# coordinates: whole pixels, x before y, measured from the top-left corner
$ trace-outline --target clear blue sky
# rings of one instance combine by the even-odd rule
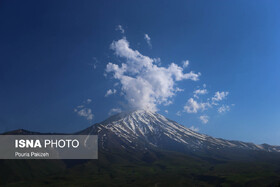
[[[198,81],[184,80],[174,83],[177,87],[185,90],[169,98],[173,103],[169,105],[156,104],[160,113],[188,127],[199,128],[199,132],[216,137],[260,143],[280,144],[280,19],[280,2],[276,0],[238,0],[148,1],[7,1],[0,1],[0,132],[22,128],[35,131],[50,132],[74,132],[106,119],[111,108],[126,110],[126,98],[120,91],[121,87],[113,86],[120,81],[115,79],[112,73],[106,73],[106,65],[110,62],[120,65],[125,59],[117,55],[110,47],[113,41],[119,41],[125,37],[131,48],[150,58],[161,58],[159,66],[167,68],[173,62],[181,67],[184,60],[189,60],[189,66],[183,71],[187,74],[190,70],[201,73]],[[212,98],[217,91],[229,92],[227,96],[219,102],[218,106],[211,104],[207,109],[189,113],[184,108],[191,97],[199,103],[212,102]],[[206,83],[207,94],[194,98],[193,90],[202,89]],[[221,113],[217,111],[220,106],[228,106],[230,110]],[[205,125],[198,117],[207,116],[208,121]],[[143,39],[146,33],[150,38],[151,46]],[[109,89],[117,92],[107,97],[104,96]],[[117,29],[118,24],[122,26],[124,33]],[[175,115],[179,111],[181,115]]]

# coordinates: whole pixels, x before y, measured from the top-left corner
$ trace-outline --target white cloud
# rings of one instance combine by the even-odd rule
[[[165,106],[167,106],[172,104],[174,103],[170,100],[167,101],[162,104]]]
[[[168,67],[161,67],[157,64],[155,64],[155,60],[147,56],[142,55],[139,51],[131,49],[127,40],[124,38],[117,41],[114,41],[111,45],[111,49],[114,50],[116,55],[125,59],[125,62],[121,64],[121,66],[111,63],[111,62],[107,64],[106,71],[108,73],[112,72],[115,79],[119,80],[121,84],[121,88],[124,95],[129,104],[133,108],[139,108],[149,110],[157,110],[157,104],[166,104],[170,102],[170,98],[176,94],[176,89],[175,85],[176,81],[180,81],[186,79],[197,81],[201,73],[197,73],[192,72],[186,73],[183,72],[183,68],[172,62]]]
[[[199,99],[199,95],[203,95],[208,93],[209,92],[205,89],[207,85],[203,84],[203,89],[198,89],[193,92],[194,94],[194,98],[190,98],[187,102],[184,107],[184,111],[188,113],[197,113],[197,112],[206,110],[213,107],[213,106],[217,106],[220,104],[217,102],[224,100],[227,96],[229,93],[230,92],[226,92],[222,91],[222,92],[217,91],[212,98],[207,98],[207,102],[199,102],[194,99],[195,98]],[[230,107],[226,105],[223,105],[217,109],[219,113],[222,113],[230,110]],[[201,119],[203,123],[207,123],[209,119],[209,117],[205,115],[204,116],[200,116],[200,121]]]
[[[166,111],[164,112],[168,114],[168,110],[164,110]]]
[[[200,97],[197,95],[204,95],[208,93],[209,92],[205,89],[198,89],[193,92],[194,93],[194,97],[196,98]]]
[[[230,107],[227,105],[222,105],[222,106],[218,108],[218,112],[220,113],[224,113],[228,111],[230,111]]]
[[[125,31],[121,25],[117,25],[116,30],[119,31],[123,34],[125,33]]]
[[[183,68],[187,68],[189,66],[189,62],[190,61],[186,60],[184,61],[183,62]]]
[[[192,129],[190,130],[197,132],[199,131],[199,128],[197,127],[192,126],[188,129]]]
[[[117,92],[116,89],[111,89],[107,90],[107,91],[105,95],[105,97],[107,97],[111,95],[116,93]]]
[[[183,92],[185,90],[177,87],[175,90],[175,92]]]
[[[118,113],[121,113],[123,111],[119,108],[112,108],[109,112],[108,114],[111,115]]]
[[[200,116],[199,118],[202,122],[203,123],[205,124],[208,123],[209,119],[209,116],[205,115]]]
[[[159,65],[161,65],[161,59],[159,58],[154,58],[153,60],[155,61],[153,62]]]
[[[176,114],[177,116],[181,116],[181,111],[177,111]]]
[[[90,65],[94,68],[92,69],[96,69],[99,63],[100,63],[98,59],[95,57],[94,57],[91,59],[95,62],[94,63],[90,63]]]
[[[78,106],[76,107],[78,108],[84,108],[84,105],[80,105]]]
[[[88,104],[92,102],[92,99],[87,99],[86,102]]]
[[[144,38],[149,46],[150,47],[152,47],[151,40],[151,39],[147,33],[146,35],[145,33]]]
[[[212,106],[211,105],[211,104],[207,102],[207,103],[200,102],[202,103],[200,103],[195,100],[192,98],[190,98],[184,107],[184,110],[188,113],[197,113],[199,111],[203,111]]]
[[[226,98],[226,96],[230,93],[228,92],[223,92],[225,91],[221,92],[217,91],[213,97],[212,96],[212,100],[213,102],[220,101]]]
[[[94,116],[92,113],[92,110],[91,109],[86,107],[86,105],[90,104],[92,101],[92,99],[88,98],[90,99],[85,100],[82,105],[78,105],[75,109],[74,107],[74,112],[76,112],[79,116],[84,117],[88,120],[91,121],[93,120]]]
[[[78,107],[74,109],[74,113],[75,112],[80,116],[84,117],[88,120],[90,121],[93,120],[94,115],[92,114],[92,110],[89,108],[78,108]]]

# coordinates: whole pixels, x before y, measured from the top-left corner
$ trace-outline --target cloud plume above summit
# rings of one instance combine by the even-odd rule
[[[199,80],[200,73],[195,73],[192,71],[185,73],[183,68],[174,63],[170,63],[168,67],[162,67],[157,64],[158,59],[154,59],[147,56],[142,55],[139,51],[131,49],[127,40],[125,38],[115,41],[111,44],[110,48],[114,51],[115,55],[119,57],[125,61],[120,65],[109,62],[106,67],[106,73],[113,73],[113,78],[119,81],[121,85],[121,90],[124,94],[124,96],[131,108],[151,110],[157,110],[157,105],[162,104],[168,105],[168,104],[172,103],[170,99],[180,90],[176,85],[176,82],[188,79],[195,81]]]

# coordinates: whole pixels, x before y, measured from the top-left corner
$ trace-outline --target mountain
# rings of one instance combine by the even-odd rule
[[[101,148],[107,150],[116,148],[121,149],[135,149],[139,150],[158,149],[183,152],[187,153],[190,152],[216,152],[233,150],[240,151],[257,151],[276,152],[280,152],[280,146],[273,146],[265,144],[259,145],[238,141],[232,141],[216,138],[195,132],[190,129],[155,112],[142,110],[136,110],[134,111],[121,113],[113,116],[102,122],[94,125],[76,134],[98,134]]]
[[[151,111],[135,110],[136,111],[125,112],[115,115],[100,123],[95,124],[74,134],[81,134],[86,135],[91,134],[98,135],[98,160],[0,160],[0,177],[1,175],[0,185],[15,186],[126,186],[229,186],[280,186],[280,159],[279,146],[273,146],[265,144],[259,145],[237,141],[232,141],[216,138],[195,132],[157,113]],[[39,133],[20,129],[3,134],[54,134],[52,133]]]

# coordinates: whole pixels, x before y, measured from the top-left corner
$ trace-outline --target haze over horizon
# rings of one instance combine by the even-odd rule
[[[218,1],[214,2],[204,1],[184,1],[169,2],[155,1],[146,3],[125,1],[101,1],[67,2],[7,1],[0,3],[0,23],[4,29],[0,30],[1,37],[0,100],[0,132],[18,129],[45,132],[75,132],[103,120],[116,113],[130,109],[143,109],[155,111],[195,131],[215,137],[234,140],[280,145],[280,117],[279,113],[280,77],[280,38],[279,1],[239,1]]]

